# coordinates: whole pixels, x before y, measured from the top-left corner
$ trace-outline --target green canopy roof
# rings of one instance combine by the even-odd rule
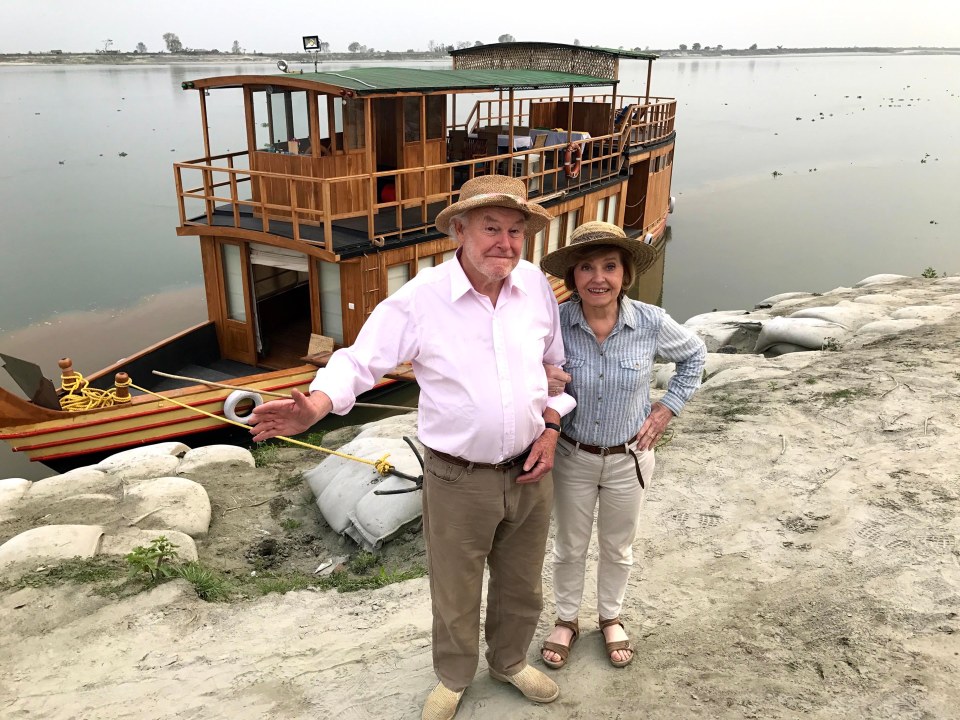
[[[328,90],[346,90],[357,96],[411,92],[418,93],[484,90],[556,88],[565,87],[609,86],[617,81],[593,76],[540,70],[502,69],[479,70],[423,69],[396,67],[363,67],[346,69],[339,72],[324,72],[286,73],[278,75],[249,75],[207,78],[183,83],[184,89],[212,87],[235,87],[245,85],[267,85],[272,84],[305,87],[311,85],[321,86]]]

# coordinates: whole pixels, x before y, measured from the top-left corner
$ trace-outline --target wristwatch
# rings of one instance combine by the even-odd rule
[[[557,431],[558,433],[561,431],[561,427],[559,424],[550,422],[545,422],[545,429],[549,429]]]

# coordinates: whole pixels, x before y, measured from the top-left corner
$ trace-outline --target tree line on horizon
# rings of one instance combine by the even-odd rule
[[[744,49],[729,49],[720,44],[711,46],[695,42],[689,45],[682,43],[676,48],[652,49],[648,46],[627,48],[621,45],[618,49],[622,51],[649,52],[664,56],[695,54],[711,55],[756,53],[763,54],[817,52],[831,51],[890,52],[906,48],[878,47],[851,47],[785,48],[781,45],[769,48],[759,48],[757,42]],[[162,35],[164,49],[155,52],[175,54],[225,54],[242,55],[247,54],[264,55],[255,49],[250,53],[235,39],[229,50],[195,48],[185,47],[176,33],[168,32]],[[486,44],[480,40],[447,43],[430,39],[426,50],[407,49],[404,53],[423,53],[443,55],[453,51]],[[405,51],[380,50],[364,45],[358,41],[352,41],[346,46],[350,55],[387,55],[401,54]],[[103,40],[103,47],[95,49],[96,54],[118,55],[127,53],[113,48],[113,39]],[[317,53],[335,55],[328,41],[320,41]],[[148,46],[142,41],[136,44],[132,54],[149,54]],[[513,35],[506,33],[497,37],[497,43],[517,42]],[[48,50],[49,54],[60,55],[65,54],[60,50]],[[290,55],[296,53],[280,52],[269,55]],[[571,43],[576,46],[582,45],[578,38]]]

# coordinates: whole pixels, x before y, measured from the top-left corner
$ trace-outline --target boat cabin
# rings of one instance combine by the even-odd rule
[[[453,257],[457,243],[435,230],[433,218],[452,201],[465,181],[479,174],[509,174],[525,179],[529,192],[555,215],[553,223],[526,244],[525,255],[531,261],[564,244],[578,223],[600,218],[630,228],[640,241],[660,243],[669,210],[676,100],[650,96],[650,71],[654,55],[549,43],[520,42],[473,47],[452,52],[452,68],[364,67],[345,70],[213,77],[183,82],[183,88],[198,93],[204,156],[174,165],[179,217],[178,234],[199,236],[209,313],[224,358],[263,368],[289,368],[319,348],[351,344],[373,308],[421,270]],[[647,61],[646,86],[639,94],[627,94],[620,88],[619,63],[625,59]],[[230,96],[238,109],[231,133],[208,130],[208,104]],[[243,129],[247,147],[230,153],[217,150]]]

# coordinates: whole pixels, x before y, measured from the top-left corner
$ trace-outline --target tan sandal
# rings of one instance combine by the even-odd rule
[[[558,618],[555,622],[555,627],[561,627],[570,629],[573,633],[568,645],[548,641],[544,641],[541,646],[541,658],[543,662],[548,668],[555,669],[560,669],[565,665],[572,647],[579,635],[579,631],[578,620],[566,621]],[[558,661],[549,660],[542,655],[544,650],[554,652],[562,658]]]
[[[604,629],[613,625],[617,625],[625,629],[619,617],[611,619],[605,620],[601,618],[599,624],[601,634],[604,638],[605,650],[611,664],[615,667],[621,668],[630,664],[633,660],[635,653],[630,640],[606,641],[606,636],[602,634]],[[624,660],[613,660],[612,653],[616,651],[630,651],[629,657]]]

